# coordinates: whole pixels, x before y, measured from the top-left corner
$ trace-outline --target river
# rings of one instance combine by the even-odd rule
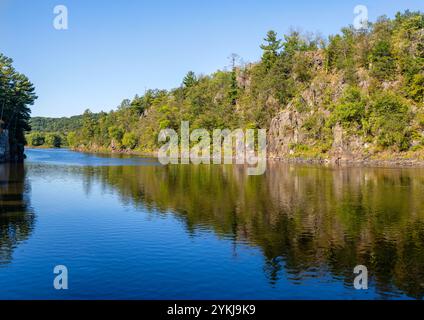
[[[0,165],[0,299],[423,299],[424,292],[424,169],[398,168],[347,168],[269,163],[264,176],[247,176],[244,166],[186,165],[162,166],[155,159],[125,156],[94,155],[74,152],[64,149],[30,149],[24,165]],[[369,273],[368,290],[355,290],[353,269],[358,265],[366,266]],[[58,265],[67,266],[69,290],[56,290],[53,285],[55,275],[52,270]]]

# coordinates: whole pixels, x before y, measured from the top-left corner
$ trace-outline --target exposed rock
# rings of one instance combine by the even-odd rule
[[[341,125],[337,123],[333,129],[333,141],[332,150],[330,151],[331,161],[335,163],[346,162],[364,159],[364,154],[365,144],[360,137],[353,135],[346,135]]]
[[[299,112],[298,112],[289,108],[280,113],[273,119],[271,123],[270,128],[268,135],[268,154],[270,158],[281,158],[287,157],[290,153],[291,145],[299,143],[303,140],[303,136],[300,130],[301,126],[302,128],[303,121],[302,117]]]
[[[317,143],[323,143],[316,140],[316,137],[311,137],[309,132],[303,127],[314,114],[321,114],[324,118],[323,122],[319,122],[313,126],[324,126],[325,119],[328,119],[331,115],[331,111],[326,108],[328,101],[337,101],[342,94],[346,86],[343,80],[343,76],[339,74],[335,74],[329,75],[323,72],[319,74],[303,92],[299,94],[297,104],[293,101],[287,105],[285,109],[281,111],[272,119],[268,134],[268,156],[271,158],[277,158],[282,159],[293,158],[295,153],[293,148],[301,145],[312,150],[320,150],[316,148]],[[326,139],[331,145],[331,138],[333,141],[331,148],[325,154],[319,155],[324,159],[337,163],[362,160],[366,159],[369,147],[362,138],[353,133],[348,133],[340,124],[336,124],[333,128],[333,136]],[[269,99],[266,104],[267,109],[271,103]],[[366,83],[366,75],[363,75],[364,80]]]
[[[0,129],[0,163],[2,162],[6,162],[10,160],[9,138],[9,134],[7,129]]]

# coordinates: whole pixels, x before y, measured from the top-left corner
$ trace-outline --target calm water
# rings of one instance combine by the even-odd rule
[[[25,165],[0,165],[0,299],[11,299],[278,299],[423,299],[424,292],[424,169],[378,169],[362,168],[336,169],[323,167],[270,164],[265,176],[248,178],[242,166],[161,166],[153,159],[99,156],[76,153],[65,150],[27,150],[28,159]],[[358,264],[367,265],[370,275],[369,291],[358,291],[353,288],[354,268]],[[53,287],[53,267],[65,264],[69,270],[69,291],[56,291]]]

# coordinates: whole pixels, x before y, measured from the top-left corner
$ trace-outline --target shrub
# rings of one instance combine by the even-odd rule
[[[408,107],[401,98],[391,93],[381,93],[375,97],[375,98],[371,108],[369,122],[371,134],[377,138],[377,142],[383,147],[396,146],[399,150],[403,151],[408,149],[410,145],[411,130],[409,124],[411,119],[411,115]]]
[[[349,87],[345,92],[339,103],[334,107],[334,109],[331,120],[332,124],[339,122],[345,127],[351,126],[352,124],[361,125],[362,121],[365,116],[365,108],[366,102],[359,89],[355,87]]]
[[[44,145],[45,141],[45,139],[44,135],[38,132],[34,132],[27,135],[26,138],[28,145],[33,146],[35,147]]]
[[[132,132],[130,132],[124,134],[122,141],[123,146],[129,149],[134,149],[137,145],[138,140],[136,134]]]
[[[424,74],[416,74],[412,80],[409,91],[409,95],[414,101],[419,102],[424,102]]]
[[[67,136],[67,140],[68,146],[72,147],[76,147],[78,144],[78,138],[76,133],[74,132],[69,132]]]
[[[108,128],[108,133],[111,139],[115,140],[115,142],[120,143],[121,143],[124,135],[124,133],[122,129],[118,127],[114,126]]]
[[[50,147],[59,148],[61,147],[62,143],[62,138],[57,134],[52,133],[48,133],[45,137],[45,144]]]

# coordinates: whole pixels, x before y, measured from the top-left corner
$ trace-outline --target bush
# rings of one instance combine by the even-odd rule
[[[345,92],[339,104],[335,106],[331,121],[334,125],[337,122],[339,122],[345,127],[351,126],[352,124],[361,125],[362,121],[365,116],[365,108],[366,102],[362,95],[360,89],[353,87],[349,87]]]
[[[392,55],[391,50],[391,46],[388,41],[380,40],[374,47],[370,56],[371,64],[372,68],[371,69],[371,74],[378,79],[382,81],[388,79],[392,79],[395,73],[396,69],[395,60]]]
[[[414,101],[423,103],[424,101],[424,74],[416,74],[414,77],[410,86],[409,93],[410,96]]]
[[[27,142],[29,146],[33,146],[36,147],[44,145],[45,141],[45,139],[44,135],[38,132],[35,132],[28,134],[26,137]]]
[[[123,146],[129,149],[135,149],[135,148],[137,145],[138,140],[136,134],[131,132],[124,134],[122,141]]]
[[[124,133],[122,129],[118,127],[114,126],[108,128],[108,132],[111,139],[115,140],[115,142],[120,143],[122,142],[122,139],[124,135]]]
[[[62,138],[57,134],[51,133],[47,133],[45,139],[45,144],[50,147],[59,148],[61,147],[62,143]]]
[[[76,133],[74,132],[70,132],[69,134],[68,132],[67,138],[67,142],[69,147],[76,147],[78,144],[78,138]]]
[[[377,142],[383,147],[395,146],[401,151],[409,149],[411,133],[410,125],[411,115],[408,107],[401,98],[391,93],[382,93],[375,97],[372,107],[369,120],[370,129],[373,136],[377,138]]]

